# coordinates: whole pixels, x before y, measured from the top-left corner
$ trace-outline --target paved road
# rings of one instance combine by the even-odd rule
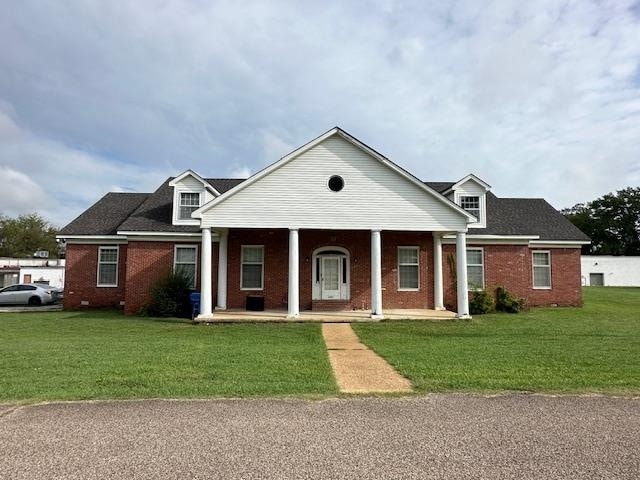
[[[52,404],[14,409],[0,406],[0,479],[70,478],[75,479],[114,478],[138,479],[273,478],[342,478],[501,479],[614,478],[635,479],[640,478],[640,399],[511,395],[492,397],[461,395],[431,395],[393,399],[269,400],[151,401]]]

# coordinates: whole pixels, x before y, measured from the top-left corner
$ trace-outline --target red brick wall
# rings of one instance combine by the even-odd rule
[[[125,285],[128,250],[127,245],[119,245],[118,287],[97,287],[98,245],[86,244],[68,244],[66,249],[65,278],[65,293],[63,304],[65,309],[91,308],[102,307],[114,307],[121,308],[120,304],[125,298]],[[88,305],[80,305],[84,301],[89,301]]]
[[[469,244],[469,246],[480,246],[484,249],[485,283],[486,289],[493,292],[497,286],[503,286],[511,292],[519,296],[526,298],[530,306],[539,306],[556,304],[560,306],[578,306],[582,304],[580,255],[580,249],[574,248],[560,248],[548,249],[551,253],[552,277],[552,288],[547,290],[533,289],[532,268],[532,249],[525,245],[477,245]],[[443,245],[443,271],[445,294],[445,305],[450,309],[457,310],[456,291],[450,266],[450,256],[455,257],[455,245]]]
[[[199,291],[201,274],[200,262],[201,246],[200,242],[170,242],[130,241],[128,245],[128,257],[125,300],[125,314],[136,314],[150,299],[150,289],[159,280],[172,272],[174,259],[174,248],[176,243],[186,245],[198,244],[196,291]],[[212,251],[212,279],[213,303],[215,300],[217,269],[217,243],[214,243]]]
[[[229,232],[228,261],[228,308],[244,308],[246,296],[250,294],[264,295],[266,309],[287,309],[288,289],[288,230],[235,230]],[[432,268],[433,250],[431,233],[413,232],[382,232],[383,263],[382,267],[383,285],[383,308],[433,308],[433,281]],[[343,247],[350,252],[350,309],[369,309],[371,301],[370,284],[370,255],[371,233],[367,231],[345,231],[301,230],[299,234],[300,266],[300,310],[310,309],[312,301],[312,254],[317,248],[328,246]],[[244,291],[240,289],[241,245],[264,245],[265,250],[264,281],[264,291]],[[397,292],[397,249],[398,245],[407,246],[420,246],[420,256],[421,274],[419,292]]]

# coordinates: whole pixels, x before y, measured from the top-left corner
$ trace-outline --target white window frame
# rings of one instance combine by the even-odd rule
[[[532,277],[532,288],[538,290],[551,290],[553,282],[552,281],[552,256],[550,250],[532,250],[531,253]],[[535,283],[535,272],[534,274],[536,268],[548,268],[549,272],[549,286],[536,286]],[[534,265],[534,253],[546,253],[548,257],[548,265]]]
[[[96,278],[96,286],[102,288],[111,288],[118,287],[119,273],[119,245],[104,245],[98,247],[97,263]],[[107,264],[111,265],[115,263],[116,267],[115,277],[116,281],[115,284],[100,284],[100,268],[101,264]],[[101,252],[104,250],[113,250],[114,248],[116,251],[116,262],[101,262]]]
[[[265,256],[265,252],[264,245],[241,245],[241,251],[240,274],[240,291],[264,291],[264,283],[265,279],[264,272]],[[260,288],[247,288],[243,287],[243,265],[245,264],[244,259],[244,254],[245,248],[259,248],[262,250],[261,275],[261,284]],[[252,265],[257,265],[257,263],[246,263]]]
[[[469,266],[482,266],[482,285],[478,288],[472,288],[469,284],[469,280],[467,281],[468,285],[468,291],[477,291],[485,289],[485,270],[484,253],[484,249],[481,247],[467,247],[465,253],[466,256],[467,251],[471,250],[480,251],[481,255],[482,263],[480,264],[469,264],[467,256],[467,279],[469,279]]]
[[[197,284],[198,274],[198,244],[175,244],[174,249],[173,272],[176,273],[176,265],[178,264],[177,259],[177,253],[178,249],[183,248],[195,248],[195,263],[194,276],[192,288],[195,289]],[[189,263],[181,262],[181,264],[187,264]]]
[[[478,214],[476,217],[476,223],[481,222],[482,220],[482,200],[481,195],[469,195],[465,194],[459,196],[459,204],[461,208],[462,208],[469,213],[471,213],[468,209],[463,206],[464,199],[471,198],[477,198],[478,208],[477,207]]]
[[[197,191],[179,190],[177,196],[178,205],[177,209],[177,213],[176,217],[178,221],[183,222],[187,221],[191,221],[195,220],[190,217],[186,218],[181,218],[181,207],[194,207],[194,205],[186,205],[182,205],[182,194],[189,195],[198,195],[198,205],[196,209],[202,206],[202,202],[203,192]]]
[[[398,291],[419,291],[420,289],[420,251],[420,246],[398,246],[397,251],[397,268],[398,272],[397,275],[397,279]],[[405,266],[417,266],[418,274],[418,284],[417,288],[401,288],[400,275],[400,265]],[[417,264],[411,263],[400,264],[400,250],[417,250]]]

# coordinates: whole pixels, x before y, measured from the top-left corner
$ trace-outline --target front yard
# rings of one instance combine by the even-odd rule
[[[28,402],[63,399],[179,397],[307,395],[335,395],[337,391],[318,324],[243,324],[200,326],[166,320],[121,316],[117,312],[95,312],[0,314],[0,402]],[[389,322],[353,325],[361,340],[388,360],[402,374],[409,378],[418,392],[439,391],[492,391],[515,390],[562,392],[640,393],[640,289],[591,288],[585,290],[585,307],[581,309],[536,309],[521,315],[500,314],[477,317],[470,321],[425,322]]]
[[[640,393],[640,288],[589,287],[584,289],[584,308],[539,308],[519,315],[499,314],[476,316],[471,322],[422,323],[404,322],[354,325],[354,329],[364,343],[381,355],[401,373],[411,380],[416,391],[494,391],[515,390],[543,392],[583,392]]]

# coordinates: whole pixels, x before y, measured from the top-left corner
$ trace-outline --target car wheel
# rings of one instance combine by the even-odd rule
[[[36,296],[32,296],[34,297],[29,298],[28,305],[31,306],[40,306],[41,304],[42,303],[40,298]]]

